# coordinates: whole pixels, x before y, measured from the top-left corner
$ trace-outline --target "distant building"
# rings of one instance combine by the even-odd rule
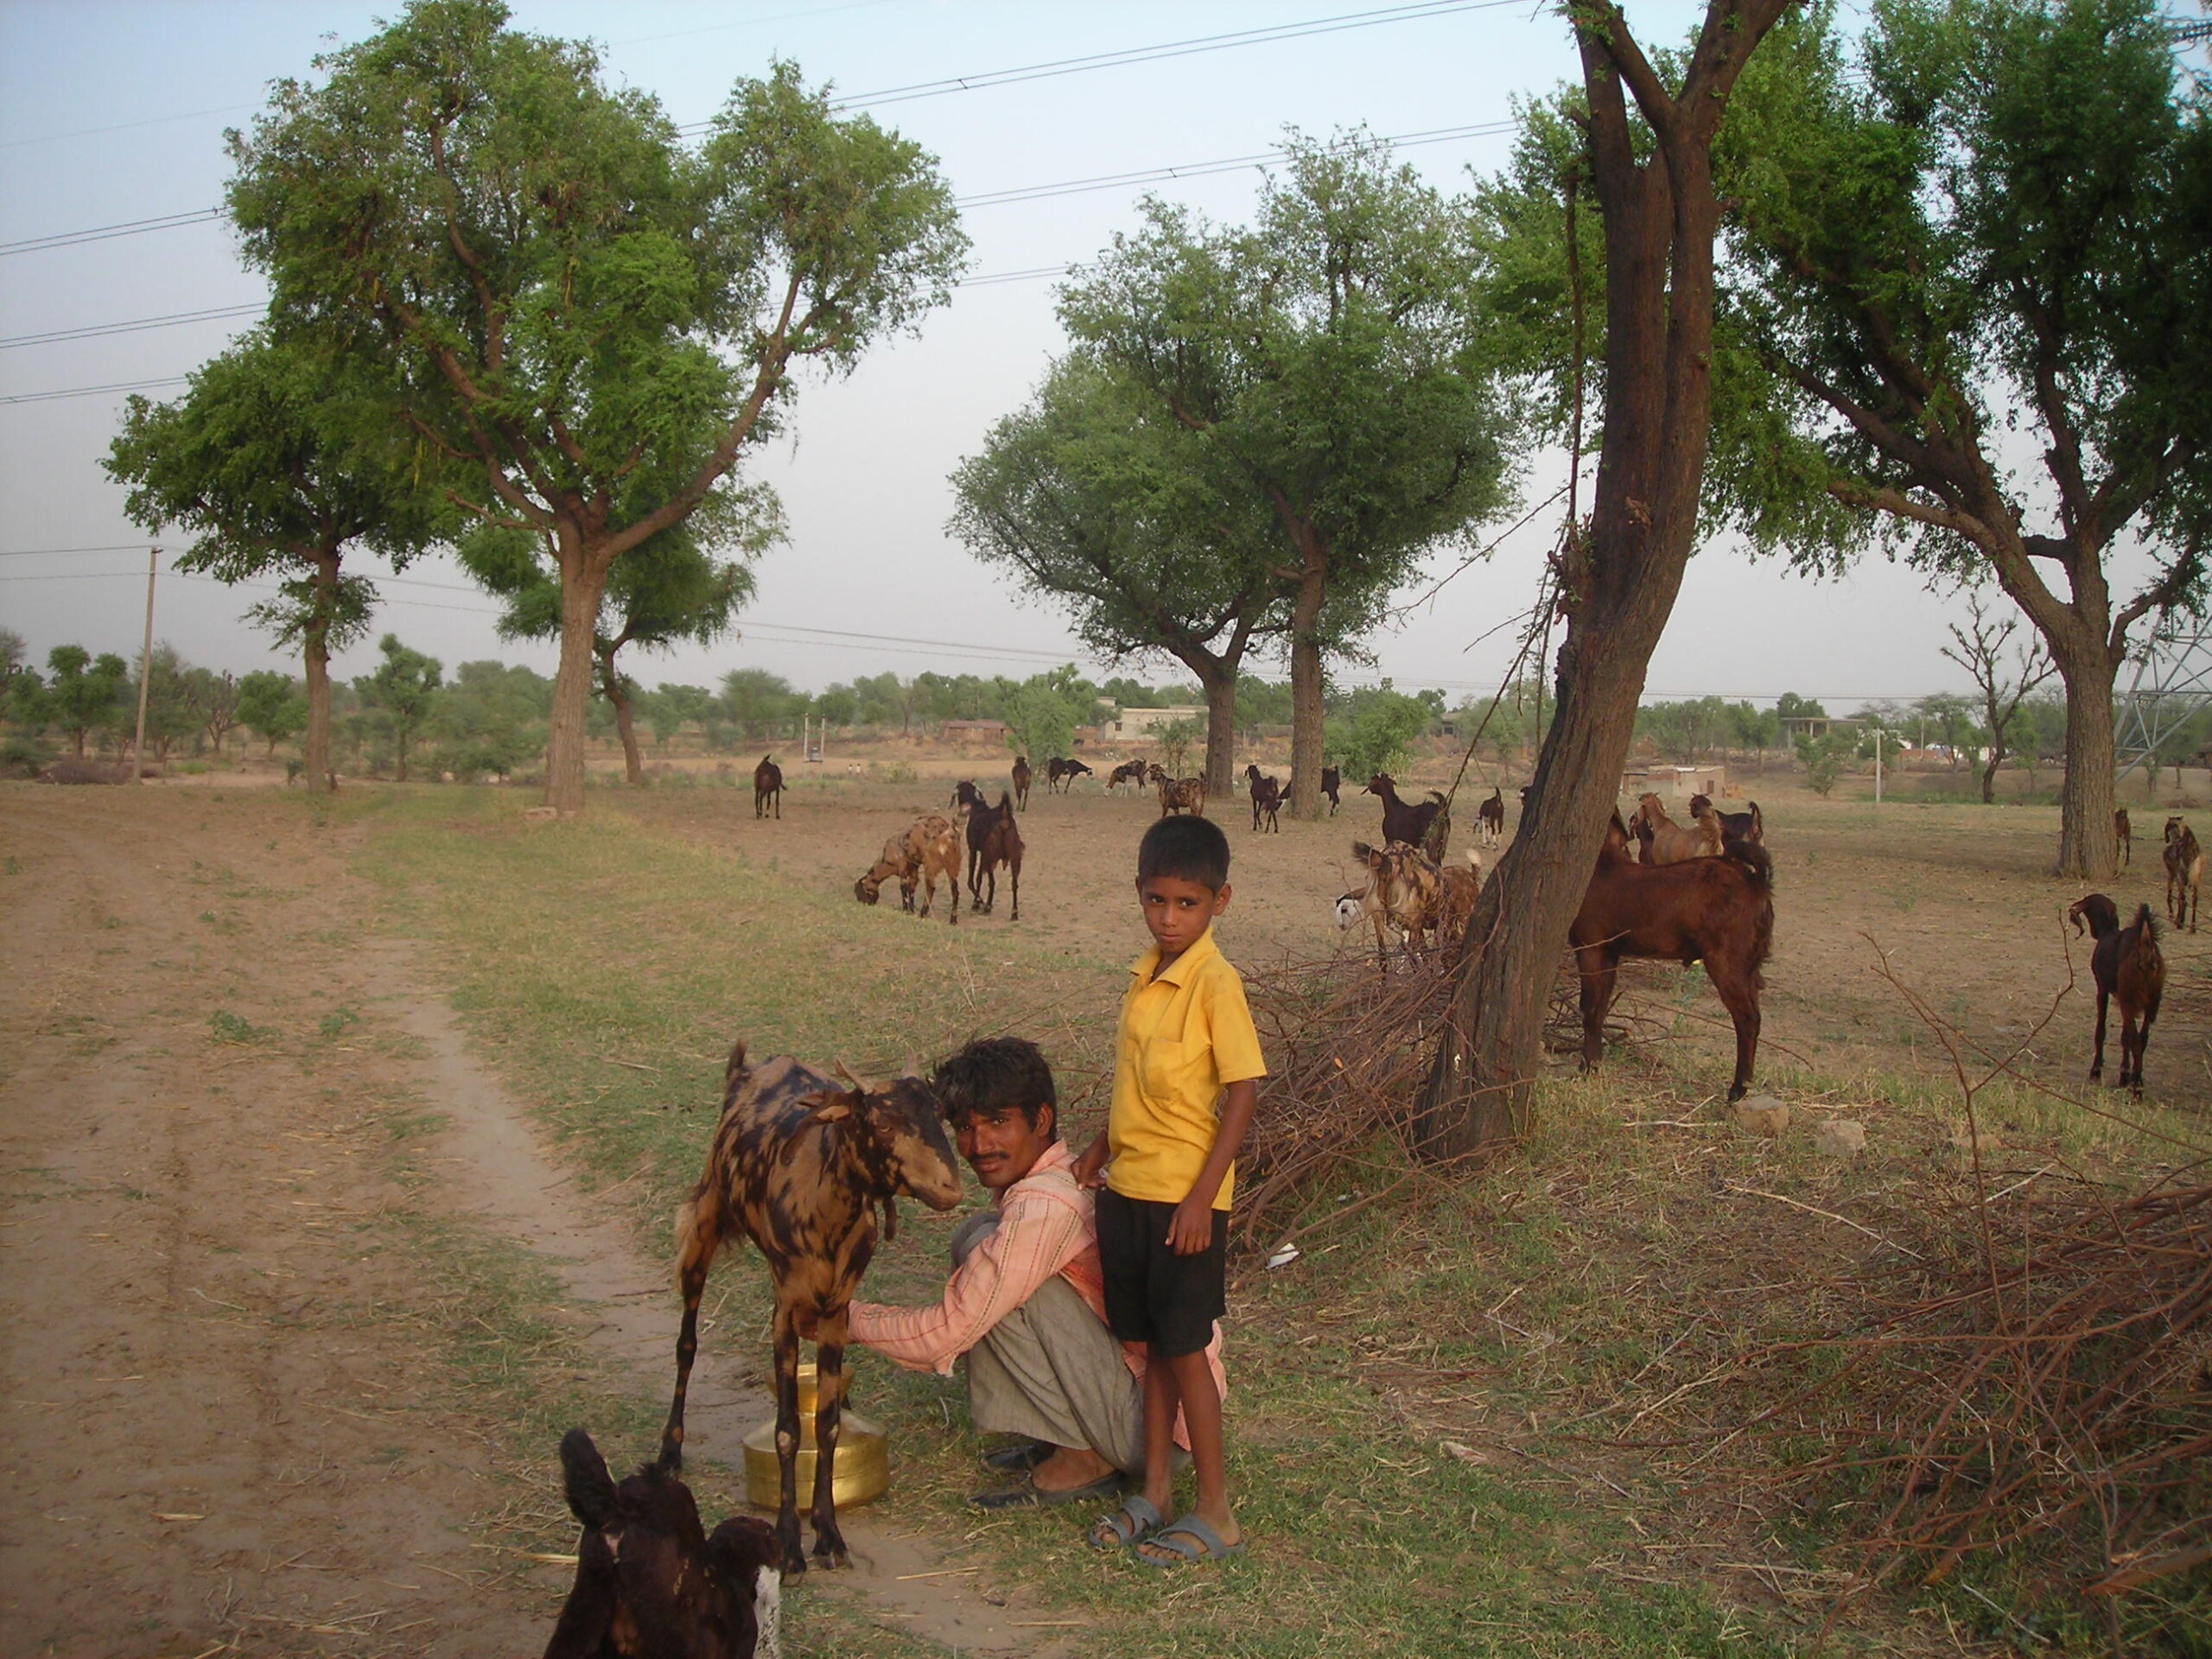
[[[1723,797],[1728,777],[1726,765],[1682,766],[1656,764],[1632,766],[1624,772],[1622,793],[1630,800],[1644,793],[1657,794],[1664,802],[1687,802],[1692,795],[1703,794],[1717,799]]]
[[[1109,733],[1114,741],[1124,742],[1155,739],[1161,728],[1183,721],[1204,729],[1208,721],[1208,711],[1204,706],[1175,706],[1165,708],[1124,708],[1117,709],[1110,723],[1100,727],[1102,737]]]
[[[1817,741],[1834,733],[1840,734],[1857,734],[1862,723],[1855,719],[1832,718],[1822,716],[1782,717],[1778,721],[1783,747],[1794,747],[1795,741],[1801,737]]]
[[[944,733],[947,741],[963,744],[984,743],[1003,747],[1007,730],[1005,721],[989,719],[949,720],[944,723]]]

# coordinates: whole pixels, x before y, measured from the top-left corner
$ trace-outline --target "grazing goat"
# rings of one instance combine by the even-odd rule
[[[1324,766],[1321,777],[1320,791],[1330,801],[1330,815],[1334,817],[1340,804],[1339,795],[1341,785],[1341,774],[1338,766]]]
[[[1696,858],[1719,856],[1726,841],[1717,814],[1697,818],[1688,826],[1679,825],[1669,817],[1656,793],[1642,794],[1630,826],[1642,846],[1643,863],[1656,866],[1669,865]]]
[[[1073,783],[1078,777],[1095,775],[1093,768],[1078,760],[1053,757],[1047,761],[1048,793],[1057,791],[1065,780],[1066,792],[1071,792]]]
[[[2113,814],[2117,860],[2122,867],[2132,864],[2132,826],[2126,808],[2118,808]]]
[[[1026,810],[1033,773],[1025,756],[1018,755],[1011,771],[1014,801],[1016,810]]]
[[[971,814],[969,828],[971,849],[970,881],[971,910],[989,913],[995,906],[997,868],[1003,864],[1008,869],[1012,894],[1009,920],[1019,921],[1019,883],[1025,847],[1011,803],[1003,794],[999,807],[988,812],[989,822],[981,846],[976,848],[974,837],[976,822],[986,813]],[[978,880],[988,880],[988,888],[979,893]]]
[[[766,805],[772,800],[775,817],[780,820],[780,798],[785,786],[782,771],[765,754],[753,773],[756,819],[767,816]]]
[[[1504,813],[1501,788],[1494,787],[1492,795],[1479,804],[1478,819],[1480,838],[1484,845],[1492,847],[1498,845],[1503,836]]]
[[[1126,782],[1141,789],[1147,783],[1147,763],[1140,760],[1131,760],[1115,767],[1110,773],[1107,787],[1110,792]]]
[[[1159,796],[1161,817],[1185,810],[1204,817],[1207,791],[1204,778],[1171,779],[1155,767],[1155,784]]]
[[[2169,817],[2164,827],[2164,859],[2167,874],[2166,910],[2177,926],[2181,925],[2186,915],[2188,932],[2196,931],[2196,902],[2204,868],[2204,855],[2196,837],[2180,817]]]
[[[986,804],[980,792],[969,791],[965,831],[968,853],[967,878],[972,905],[980,883],[982,855],[1001,811],[1010,817],[1014,810],[1008,796],[1002,791],[1001,808],[994,808]]]
[[[2079,936],[2085,922],[2095,942],[2090,964],[2097,994],[2097,1015],[2089,1081],[2101,1080],[2109,1001],[2117,996],[2122,1017],[2119,1086],[2141,1091],[2143,1054],[2162,999],[2165,972],[2157,938],[2157,924],[2147,904],[2140,905],[2131,925],[2121,929],[2115,904],[2104,893],[2092,893],[2074,902],[2067,912]]]
[[[1401,842],[1421,848],[1440,866],[1449,836],[1449,819],[1443,794],[1431,790],[1429,800],[1417,804],[1403,803],[1396,794],[1394,778],[1380,771],[1372,776],[1363,791],[1382,798],[1384,842]]]
[[[772,1659],[780,1654],[780,1553],[774,1529],[755,1516],[732,1517],[705,1535],[690,1491],[677,1476],[650,1465],[616,1485],[591,1437],[581,1427],[565,1434],[559,1448],[568,1503],[584,1529],[578,1546],[576,1578],[545,1651],[546,1659]]]
[[[1595,1068],[1603,1052],[1603,1023],[1614,995],[1619,960],[1625,957],[1704,962],[1707,976],[1730,1014],[1736,1035],[1736,1067],[1727,1098],[1732,1102],[1744,1096],[1754,1066],[1760,1026],[1761,969],[1770,948],[1773,917],[1771,863],[1763,846],[1750,842],[1726,843],[1721,855],[1662,866],[1639,865],[1629,852],[1627,830],[1615,811],[1568,939],[1576,957],[1584,1033],[1582,1062],[1585,1071]]]
[[[934,813],[916,820],[905,833],[887,839],[877,862],[855,883],[855,896],[861,903],[876,905],[882,883],[895,877],[899,883],[904,911],[914,912],[917,886],[922,887],[924,895],[919,914],[924,919],[929,916],[940,876],[948,877],[950,892],[950,925],[957,925],[961,888],[961,852],[958,835],[950,821]]]
[[[1352,853],[1369,872],[1367,887],[1337,901],[1339,926],[1351,925],[1344,907],[1348,899],[1374,923],[1379,961],[1387,968],[1387,928],[1396,927],[1404,938],[1408,954],[1418,953],[1433,932],[1439,945],[1448,945],[1463,933],[1479,895],[1483,871],[1478,852],[1470,849],[1464,866],[1440,867],[1414,845],[1395,842],[1378,849],[1355,840]]]
[[[675,1390],[658,1458],[663,1470],[680,1470],[686,1391],[696,1350],[698,1307],[709,1270],[723,1243],[741,1234],[752,1239],[767,1262],[774,1293],[772,1336],[781,1490],[776,1534],[785,1579],[804,1573],[797,1502],[796,1465],[800,1442],[798,1370],[801,1338],[815,1340],[818,1370],[813,1554],[834,1567],[850,1563],[836,1518],[832,1484],[843,1390],[848,1308],[873,1255],[879,1228],[887,1240],[895,1236],[897,1197],[908,1196],[942,1211],[958,1203],[961,1184],[937,1097],[912,1069],[874,1090],[837,1065],[849,1089],[786,1055],[749,1068],[741,1040],[728,1058],[722,1113],[701,1179],[677,1215],[677,1283],[683,1301]]]
[[[1716,811],[1710,797],[1703,794],[1694,794],[1688,804],[1693,823],[1708,816],[1718,819],[1723,841],[1747,841],[1764,844],[1763,815],[1757,801],[1748,801],[1746,812],[1730,813]]]
[[[1281,784],[1274,776],[1261,773],[1255,764],[1248,764],[1246,773],[1249,786],[1254,831],[1261,830],[1263,817],[1272,832],[1280,833],[1279,811],[1282,798]]]

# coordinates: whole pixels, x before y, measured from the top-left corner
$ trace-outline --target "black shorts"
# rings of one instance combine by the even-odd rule
[[[1211,1239],[1204,1251],[1185,1256],[1175,1254],[1166,1242],[1176,1205],[1128,1198],[1107,1187],[1096,1193],[1096,1222],[1108,1325],[1119,1340],[1147,1343],[1151,1352],[1167,1359],[1202,1351],[1211,1341],[1214,1322],[1225,1312],[1226,1211],[1213,1210]]]

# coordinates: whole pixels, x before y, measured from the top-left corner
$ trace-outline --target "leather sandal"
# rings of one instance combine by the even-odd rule
[[[1152,1535],[1162,1523],[1161,1514],[1141,1492],[1127,1497],[1118,1510],[1100,1517],[1085,1535],[1086,1543],[1101,1551],[1128,1548]]]
[[[1219,1562],[1243,1555],[1247,1548],[1243,1539],[1234,1544],[1225,1544],[1216,1529],[1196,1512],[1190,1512],[1144,1539],[1131,1541],[1130,1554],[1144,1566],[1163,1569],[1203,1562]],[[1135,1547],[1138,1541],[1167,1551],[1173,1559],[1160,1560]]]

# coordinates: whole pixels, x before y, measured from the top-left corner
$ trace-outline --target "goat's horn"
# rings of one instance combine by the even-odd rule
[[[900,1076],[919,1077],[923,1075],[921,1058],[917,1052],[908,1049],[902,1062]]]
[[[857,1090],[866,1093],[866,1085],[842,1057],[833,1060],[833,1071]]]

